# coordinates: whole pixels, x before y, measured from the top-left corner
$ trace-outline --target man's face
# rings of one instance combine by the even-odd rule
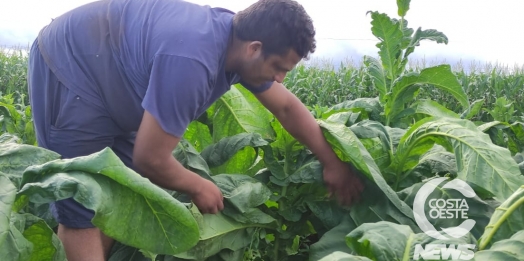
[[[253,86],[259,86],[268,81],[275,81],[282,83],[287,73],[294,68],[301,58],[292,48],[288,53],[282,56],[276,55],[270,55],[267,57],[263,56],[261,48],[257,49],[253,49],[246,57],[244,65],[239,73],[243,81]]]

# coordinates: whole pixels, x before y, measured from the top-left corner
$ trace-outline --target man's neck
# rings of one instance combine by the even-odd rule
[[[232,30],[228,44],[226,56],[225,67],[226,72],[231,72],[235,73],[237,71],[239,62],[239,56],[240,56],[239,52],[241,49],[243,42],[237,38],[236,38],[234,34],[234,30]]]

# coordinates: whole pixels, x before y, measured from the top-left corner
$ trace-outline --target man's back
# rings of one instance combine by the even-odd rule
[[[177,0],[136,1],[132,0],[110,0],[91,3],[71,11],[54,20],[39,36],[39,44],[44,58],[51,69],[66,86],[96,105],[106,108],[121,128],[127,131],[137,131],[145,106],[160,118],[168,132],[179,135],[189,122],[202,113],[208,105],[226,91],[230,85],[225,78],[223,65],[230,33],[233,13],[224,9],[215,9]],[[176,99],[177,93],[183,93],[184,98]],[[190,106],[193,111],[181,109]],[[162,110],[168,112],[171,116],[163,114]]]

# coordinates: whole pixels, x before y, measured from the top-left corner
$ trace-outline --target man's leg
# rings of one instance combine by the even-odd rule
[[[38,145],[58,153],[64,158],[70,158],[88,155],[99,151],[106,147],[111,147],[114,142],[114,137],[119,136],[121,133],[104,109],[90,103],[70,90],[59,81],[46,65],[39,53],[38,46],[34,44],[31,51],[29,64],[28,81],[30,97]],[[63,244],[69,261],[102,261],[107,259],[113,240],[107,237],[90,222],[95,212],[84,207],[71,198],[51,203],[51,212],[59,224],[58,235]]]
[[[66,256],[69,261],[99,261],[108,260],[109,256],[108,256],[114,242],[114,240],[106,236],[97,228],[69,228],[59,223],[58,232],[58,237],[62,242],[66,251]]]

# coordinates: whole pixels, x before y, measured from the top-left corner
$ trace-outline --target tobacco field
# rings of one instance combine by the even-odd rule
[[[185,195],[160,188],[124,165],[109,147],[93,155],[63,160],[58,154],[37,146],[27,96],[24,59],[16,55],[1,55],[0,144],[0,260],[66,260],[62,244],[56,235],[57,224],[47,209],[50,202],[71,197],[86,207],[95,211],[94,224],[116,241],[109,260],[148,260],[173,261],[186,260],[233,261],[252,260],[285,261],[302,260],[321,261],[464,260],[492,261],[524,260],[524,109],[522,104],[524,88],[524,71],[506,75],[494,71],[475,74],[454,71],[447,63],[414,70],[408,58],[425,40],[445,44],[449,41],[445,34],[434,29],[411,29],[404,17],[409,9],[409,1],[398,0],[398,18],[377,11],[369,12],[372,33],[378,38],[377,57],[366,56],[360,68],[342,67],[336,72],[300,66],[288,74],[284,84],[310,108],[325,136],[339,157],[359,173],[365,185],[360,201],[349,208],[342,207],[329,197],[322,183],[322,166],[313,154],[289,134],[267,109],[262,106],[251,93],[238,84],[234,86],[199,118],[190,125],[173,154],[185,167],[214,182],[224,194],[224,210],[217,214],[202,215]],[[468,218],[428,218],[431,225],[441,232],[461,224],[467,219],[475,221],[469,232],[455,238],[436,239],[426,234],[417,223],[413,209],[417,193],[427,182],[442,177],[448,178],[428,195],[428,200],[465,198],[449,184],[461,179],[474,189],[475,195],[467,198]],[[426,245],[442,246],[436,251],[420,251]],[[471,249],[454,248],[460,245],[472,245]],[[426,202],[426,216],[433,216]]]

